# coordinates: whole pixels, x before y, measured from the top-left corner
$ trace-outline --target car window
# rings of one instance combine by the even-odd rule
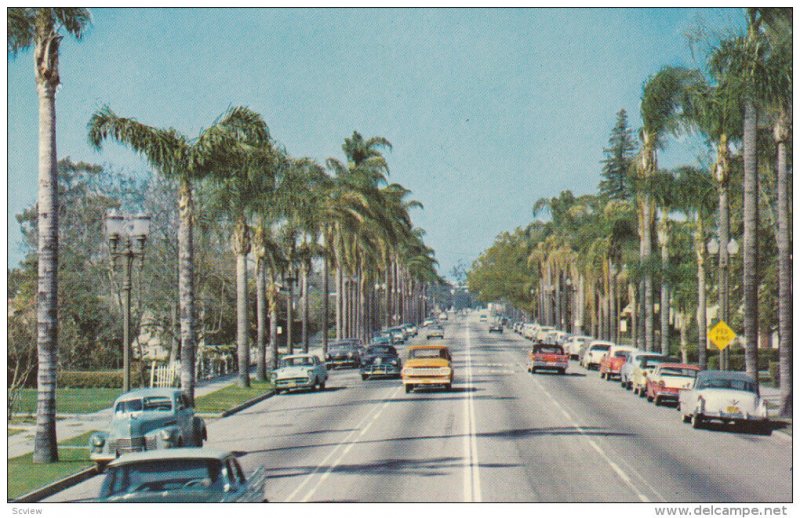
[[[449,359],[449,355],[446,349],[412,349],[409,353],[409,357],[413,359],[426,358],[440,358]]]
[[[534,353],[547,354],[563,354],[563,349],[559,346],[553,346],[547,345],[549,346],[540,346],[534,349]]]
[[[100,496],[104,497],[143,492],[158,492],[170,490],[204,491],[213,490],[221,491],[220,463],[213,459],[181,459],[180,462],[169,462],[156,460],[123,465],[114,468],[110,468],[101,488]]]
[[[138,399],[133,399],[125,400],[118,402],[115,408],[115,414],[122,414],[134,412],[141,412],[143,407],[141,399],[137,398]]]
[[[590,347],[591,352],[592,351],[607,351],[611,348],[610,347],[609,345],[595,345]]]
[[[709,389],[714,388],[738,390],[756,393],[758,392],[754,383],[748,381],[736,379],[715,378],[706,379],[699,381],[696,388],[701,389]]]
[[[630,353],[627,351],[617,351],[614,356],[620,358],[626,358],[628,357]]]
[[[143,398],[143,411],[172,411],[172,402],[169,397],[155,396]]]
[[[692,378],[696,378],[698,371],[693,369],[676,368],[668,367],[662,367],[660,372],[662,376],[671,376]]]
[[[281,366],[289,366],[296,367],[309,366],[313,366],[312,358],[307,357],[298,357],[294,358],[288,358],[281,361]]]
[[[234,471],[237,479],[240,484],[245,484],[246,480],[245,476],[241,467],[237,460],[234,457],[229,460],[230,465]]]

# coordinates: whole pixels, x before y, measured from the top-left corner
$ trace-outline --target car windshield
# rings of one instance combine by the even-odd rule
[[[143,408],[143,404],[142,399],[138,398],[134,399],[125,400],[118,402],[115,407],[115,413],[120,414],[135,412],[140,412]]]
[[[172,402],[170,398],[162,396],[156,397],[147,397],[143,398],[143,407],[144,411],[172,411]]]
[[[563,349],[558,346],[541,346],[536,349],[535,352],[541,354],[563,354]]]
[[[281,361],[281,367],[294,367],[313,366],[313,362],[311,358],[307,357],[297,357],[293,358],[286,358]]]
[[[344,353],[352,351],[353,347],[351,345],[341,344],[339,345],[330,345],[328,350],[332,353]]]
[[[387,354],[396,355],[397,353],[395,348],[391,346],[380,346],[376,347],[371,347],[366,351],[370,355],[378,355]]]
[[[662,367],[660,372],[662,376],[681,377],[696,378],[698,370],[693,369],[689,369],[673,367],[668,367],[664,368]]]
[[[758,393],[755,384],[749,381],[739,379],[721,378],[708,378],[698,381],[697,389],[729,389]]]
[[[409,358],[415,359],[426,358],[442,358],[447,359],[447,351],[444,349],[412,349],[409,353]]]
[[[626,358],[630,355],[629,351],[617,351],[614,355],[615,357],[622,358]]]
[[[676,359],[663,356],[650,356],[642,358],[640,363],[641,367],[653,367],[660,364],[668,362],[676,362]]]
[[[592,351],[607,351],[609,350],[611,346],[609,345],[594,345],[590,347],[591,352]]]
[[[123,465],[109,469],[101,489],[100,496],[105,497],[128,494],[128,493],[157,492],[173,490],[196,491],[223,491],[223,484],[220,461],[214,459],[181,459],[177,461],[156,460]]]

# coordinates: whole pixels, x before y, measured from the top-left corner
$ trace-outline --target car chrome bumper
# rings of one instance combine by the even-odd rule
[[[401,380],[404,385],[408,384],[419,385],[443,385],[452,383],[452,379],[448,377],[405,377]]]

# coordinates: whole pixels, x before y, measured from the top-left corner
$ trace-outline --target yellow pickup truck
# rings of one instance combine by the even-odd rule
[[[451,390],[453,379],[452,359],[448,347],[441,345],[416,345],[408,348],[408,355],[401,374],[406,393],[410,392],[419,387],[441,386],[446,390]]]

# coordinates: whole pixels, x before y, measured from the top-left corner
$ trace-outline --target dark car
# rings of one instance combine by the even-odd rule
[[[366,380],[373,377],[400,377],[402,369],[402,364],[397,351],[393,345],[383,344],[373,345],[368,347],[365,354],[362,358],[361,368],[360,369],[362,380]]]
[[[501,323],[497,322],[490,325],[489,330],[490,333],[495,332],[503,333],[503,326]]]
[[[328,351],[325,359],[326,363],[329,367],[334,368],[342,366],[357,367],[361,366],[361,358],[360,349],[356,343],[352,341],[339,341],[328,344]]]

